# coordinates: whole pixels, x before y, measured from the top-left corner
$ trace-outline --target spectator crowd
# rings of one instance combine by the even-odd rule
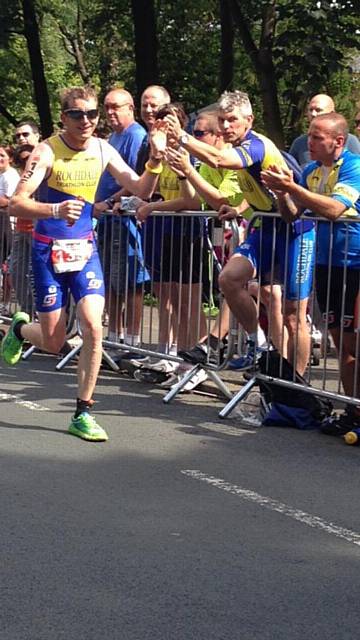
[[[93,395],[101,362],[104,317],[108,317],[107,340],[115,344],[123,341],[128,349],[121,354],[136,371],[170,389],[191,366],[202,365],[184,388],[189,392],[207,378],[207,365],[221,365],[232,314],[247,336],[243,350],[227,362],[232,371],[254,371],[264,351],[274,347],[299,374],[304,374],[311,358],[309,307],[326,329],[336,349],[344,394],[355,399],[359,397],[359,332],[360,238],[360,111],[355,115],[354,134],[329,95],[321,94],[309,98],[307,110],[308,131],[293,141],[286,155],[270,139],[253,129],[254,115],[249,95],[241,91],[223,92],[215,106],[201,109],[190,120],[179,103],[173,102],[167,88],[152,84],[142,93],[138,122],[133,97],[126,89],[114,87],[105,96],[103,108],[111,132],[107,141],[97,135],[99,108],[97,95],[91,87],[67,88],[61,96],[61,129],[41,143],[38,125],[30,119],[19,122],[14,132],[14,145],[0,146],[0,231],[2,278],[2,315],[9,315],[15,298],[17,310],[0,349],[6,364],[17,364],[24,340],[50,352],[59,352],[66,339],[67,305],[70,292],[77,307],[83,343],[78,364],[78,393],[68,432],[85,440],[104,441],[108,436],[92,415]],[[209,326],[203,307],[205,285],[214,279],[214,269],[207,258],[216,255],[212,241],[218,230],[225,233],[231,223],[239,238],[223,259],[217,283],[223,296],[219,318]],[[158,310],[158,358],[140,355],[142,317],[145,292],[156,298]],[[343,412],[328,419],[324,432],[341,436],[360,425],[360,407],[349,403]],[[219,212],[217,221],[198,214],[206,209]],[[258,318],[260,308],[266,322]]]

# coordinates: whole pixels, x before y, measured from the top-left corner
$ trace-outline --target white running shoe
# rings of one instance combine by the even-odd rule
[[[204,369],[199,369],[192,377],[187,383],[180,391],[181,392],[189,393],[193,390],[199,385],[208,379],[208,375]]]
[[[176,372],[179,367],[180,363],[170,360],[164,358],[156,361],[155,363],[146,363],[146,368],[159,372],[164,373],[168,373],[170,374]]]

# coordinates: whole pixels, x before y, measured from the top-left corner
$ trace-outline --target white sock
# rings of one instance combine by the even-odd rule
[[[267,341],[265,334],[261,326],[259,324],[257,332],[257,342],[258,346],[262,347],[262,346],[266,345]]]
[[[125,331],[125,336],[124,341],[126,345],[137,346],[140,344],[140,335],[138,334],[130,334],[126,332]]]

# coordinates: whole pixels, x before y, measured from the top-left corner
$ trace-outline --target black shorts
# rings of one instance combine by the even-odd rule
[[[148,268],[151,268],[154,282],[174,282],[184,284],[195,284],[201,282],[202,255],[203,238],[199,237],[192,239],[186,236],[171,235],[165,234],[162,242],[158,242],[153,253],[153,262],[151,266],[147,263]]]
[[[338,267],[334,266],[330,268],[325,265],[316,265],[316,293],[319,306],[322,314],[323,320],[327,324],[329,328],[336,328],[340,327],[346,332],[353,332],[359,328],[359,309],[360,299],[359,295],[360,281],[360,270],[348,268]],[[329,301],[327,301],[328,289],[328,279],[330,276]]]

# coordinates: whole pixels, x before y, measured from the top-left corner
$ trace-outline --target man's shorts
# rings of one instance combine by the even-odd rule
[[[359,329],[360,313],[359,307],[360,303],[359,288],[360,290],[360,270],[348,268],[345,271],[343,267],[335,266],[329,268],[327,265],[316,265],[316,295],[323,319],[329,328],[337,328],[341,327],[345,332],[353,332]],[[329,301],[327,301],[328,291],[329,287]]]
[[[162,282],[166,283],[173,282],[184,284],[195,284],[201,282],[203,247],[203,221],[197,216],[187,217],[181,216],[173,218],[167,216],[149,218],[144,228],[145,261],[154,282]]]
[[[105,286],[112,289],[115,294],[120,296],[124,296],[127,290],[133,290],[150,279],[144,263],[142,251],[142,238],[140,233],[136,228],[132,221],[131,226],[127,226],[129,218],[123,219],[108,217],[104,222],[103,226],[99,227],[98,240],[99,252],[104,273]]]
[[[202,238],[197,237],[193,239],[187,236],[173,236],[165,234],[160,242],[157,238],[154,247],[150,248],[148,256],[152,263],[147,262],[149,269],[152,273],[154,282],[162,282],[167,283],[172,282],[184,284],[197,284],[201,282],[201,271],[203,251],[203,242]]]
[[[234,249],[234,254],[239,254],[248,259],[256,272],[256,276],[260,279],[261,285],[271,284],[284,284],[284,297],[289,300],[301,300],[309,297],[312,287],[315,252],[315,228],[310,229],[301,234],[296,234],[289,229],[287,245],[286,227],[282,226],[276,234],[269,230],[253,229],[244,243]]]
[[[36,308],[38,312],[46,313],[66,306],[68,299],[68,294],[70,290],[76,304],[81,299],[87,295],[96,294],[104,297],[105,294],[103,276],[102,270],[95,242],[93,242],[93,251],[91,256],[82,270],[78,271],[63,273],[55,273],[53,267],[51,260],[51,255],[52,245],[35,240],[33,240],[32,249],[32,262]]]

